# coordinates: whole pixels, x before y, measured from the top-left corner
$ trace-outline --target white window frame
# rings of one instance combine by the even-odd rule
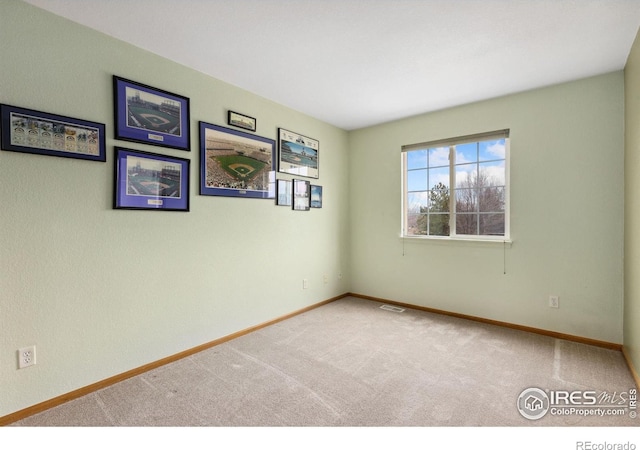
[[[510,216],[510,146],[509,129],[495,131],[408,145],[402,147],[401,169],[402,177],[401,226],[401,238],[421,240],[445,240],[511,243]],[[451,158],[452,153],[451,148],[461,144],[500,139],[505,139],[505,155],[504,159],[505,169],[504,236],[485,235],[456,234],[456,220],[455,203],[456,199],[455,168],[455,158]],[[407,224],[409,215],[407,210],[408,186],[407,154],[412,151],[432,149],[439,147],[449,147],[449,225],[450,235],[446,236],[434,235],[413,235],[407,234],[408,228]]]

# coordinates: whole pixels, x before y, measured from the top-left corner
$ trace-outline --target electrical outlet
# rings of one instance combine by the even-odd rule
[[[323,276],[323,282],[324,284],[328,284],[328,277],[325,273]]]
[[[550,295],[549,298],[549,307],[554,308],[559,308],[559,297],[555,295]]]
[[[18,368],[20,369],[28,367],[36,364],[36,347],[34,346],[26,347],[18,350]]]
[[[340,281],[343,277],[343,276],[342,272],[339,272],[338,274],[338,278]]]
[[[308,289],[308,279],[303,279],[303,289]]]

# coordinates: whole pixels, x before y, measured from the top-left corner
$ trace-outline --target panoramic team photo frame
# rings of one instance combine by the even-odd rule
[[[160,89],[119,77],[114,75],[113,80],[115,123],[115,138],[130,141],[183,150],[190,151],[190,125],[189,98]]]
[[[227,118],[227,122],[229,125],[245,129],[249,131],[256,132],[257,121],[255,118],[230,110],[229,109]]]
[[[115,147],[114,202],[114,209],[130,209],[180,211],[189,211],[189,190],[190,160],[120,147]]]
[[[30,109],[2,104],[0,108],[0,118],[2,137],[2,150],[88,160],[106,162],[105,128],[104,124]]]
[[[273,199],[275,195],[275,140],[241,131],[200,121],[199,125],[200,141],[200,194],[210,196],[224,196],[250,198]]]

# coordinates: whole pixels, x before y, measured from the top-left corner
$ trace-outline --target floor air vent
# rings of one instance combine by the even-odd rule
[[[381,309],[394,312],[404,312],[405,310],[404,308],[388,305],[385,304],[385,305],[380,306],[380,310]]]

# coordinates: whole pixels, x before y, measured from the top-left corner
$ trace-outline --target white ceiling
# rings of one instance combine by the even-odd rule
[[[347,130],[355,129],[421,113],[623,69],[640,23],[640,0],[103,0],[25,0],[30,3],[274,101]]]

